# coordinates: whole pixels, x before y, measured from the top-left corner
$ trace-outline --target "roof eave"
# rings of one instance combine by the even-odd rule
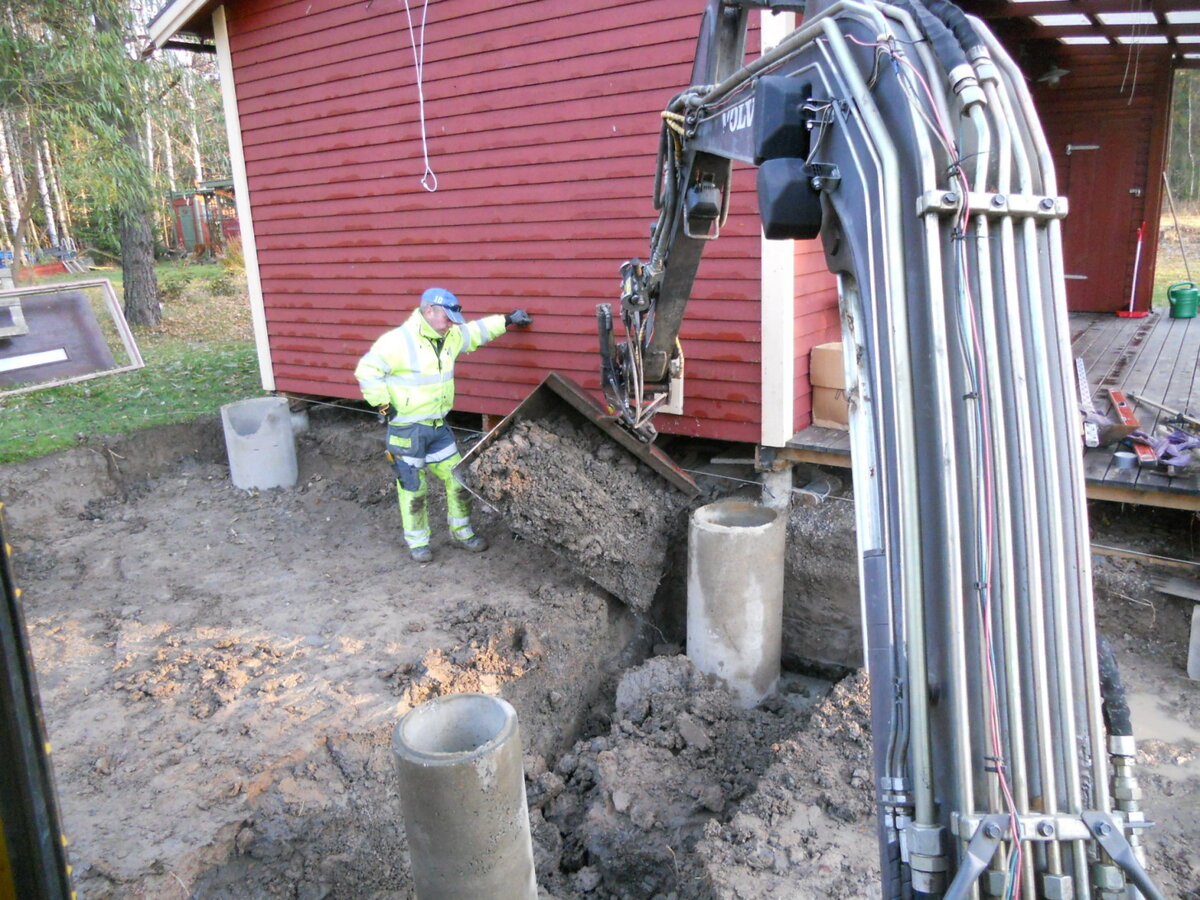
[[[171,38],[180,33],[202,34],[208,30],[195,21],[200,18],[214,6],[213,0],[169,0],[150,22],[147,28],[148,42],[143,50],[143,55],[149,55],[162,48]]]

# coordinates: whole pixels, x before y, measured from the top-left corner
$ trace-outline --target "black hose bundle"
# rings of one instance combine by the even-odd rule
[[[985,46],[985,42],[979,35],[962,10],[949,0],[924,0],[925,4],[931,13],[940,19],[954,34],[959,44],[968,56]]]
[[[921,31],[929,41],[935,55],[948,74],[960,66],[969,66],[969,62],[958,40],[943,21],[932,13],[921,0],[892,0],[892,4],[910,13],[916,21]]]
[[[1107,732],[1111,736],[1123,736],[1132,735],[1131,719],[1125,689],[1109,639],[1099,634],[1097,640],[1100,683],[1102,698],[1102,712]]]

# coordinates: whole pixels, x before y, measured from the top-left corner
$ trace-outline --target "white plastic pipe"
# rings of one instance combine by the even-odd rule
[[[399,779],[401,808],[407,834],[415,894],[418,900],[450,900],[460,898],[488,898],[492,900],[538,900],[516,710],[504,699],[474,692],[437,697],[409,711],[398,723],[392,739],[393,757]]]
[[[751,708],[775,691],[780,674],[784,556],[787,518],[774,510],[745,501],[723,500],[694,510],[690,521],[688,554],[687,655],[702,672],[722,678],[743,708]]]

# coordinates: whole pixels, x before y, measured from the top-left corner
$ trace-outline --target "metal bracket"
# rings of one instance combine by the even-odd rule
[[[1137,858],[1132,847],[1128,842],[1121,826],[1113,816],[1095,811],[1084,811],[1081,818],[1103,849],[1134,883],[1147,900],[1166,900],[1164,896],[1153,883]]]
[[[987,868],[998,847],[1009,829],[1010,819],[1008,815],[999,813],[985,816],[979,819],[969,842],[964,856],[953,880],[944,894],[944,900],[962,900],[970,896],[972,887]]]
[[[1095,811],[1085,811],[1079,817],[1068,815],[1044,815],[1022,816],[1018,823],[1023,841],[1079,841],[1094,838],[1100,846],[1137,887],[1147,900],[1165,900],[1164,896],[1152,882],[1126,839],[1122,824],[1112,815]],[[945,892],[944,900],[964,900],[969,896],[971,887],[987,868],[1001,841],[1011,838],[1011,817],[1007,814],[998,813],[981,816],[958,816],[955,831],[962,837],[970,835],[968,846],[954,879]]]
[[[804,13],[807,7],[807,2],[792,0],[734,0],[727,5],[750,9],[765,9],[773,12],[788,11]]]
[[[1034,195],[968,192],[967,199],[970,212],[977,215],[1031,217],[1039,219],[1062,219],[1068,214],[1068,203],[1066,198]],[[962,205],[962,194],[955,190],[948,189],[929,191],[917,199],[917,216],[933,213],[945,214],[958,213]]]
[[[1088,840],[1091,836],[1090,832],[1078,816],[1057,814],[1026,814],[1018,818],[1021,840],[1043,842]],[[1005,813],[980,816],[962,815],[957,817],[955,832],[961,838],[973,837],[984,823],[991,821],[1002,821],[1004,830],[1004,837],[1009,837],[1008,833],[1011,829],[1011,816]]]
[[[836,165],[823,163],[810,163],[804,167],[810,179],[810,184],[813,190],[831,192],[839,186],[841,179],[840,170]]]

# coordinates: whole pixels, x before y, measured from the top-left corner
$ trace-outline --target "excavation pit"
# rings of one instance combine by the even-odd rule
[[[855,673],[833,685],[785,670],[778,695],[750,711],[683,657],[681,635],[658,633],[628,607],[549,551],[515,535],[503,517],[482,510],[477,523],[493,547],[483,555],[453,552],[435,509],[434,563],[411,567],[405,558],[395,495],[373,419],[313,409],[309,431],[297,438],[299,477],[294,488],[247,493],[231,485],[219,420],[153,430],[0,470],[0,499],[4,500],[79,897],[408,898],[412,887],[389,736],[404,712],[433,697],[471,691],[505,697],[519,712],[534,858],[542,896],[568,898],[874,897],[876,848],[865,679]],[[1199,726],[1200,704],[1185,674],[1189,609],[1148,593],[1131,562],[1107,561],[1098,571],[1101,626],[1111,633],[1131,696],[1151,697],[1160,716]],[[1169,896],[1185,896],[1200,880],[1193,852],[1200,787],[1195,746],[1139,735],[1152,872]],[[789,522],[789,585],[803,575],[803,591],[854,581],[853,541],[830,504],[793,510]],[[1134,532],[1156,541],[1160,530],[1124,518],[1110,528],[1127,542]],[[1164,556],[1185,556],[1186,549],[1160,547]]]

